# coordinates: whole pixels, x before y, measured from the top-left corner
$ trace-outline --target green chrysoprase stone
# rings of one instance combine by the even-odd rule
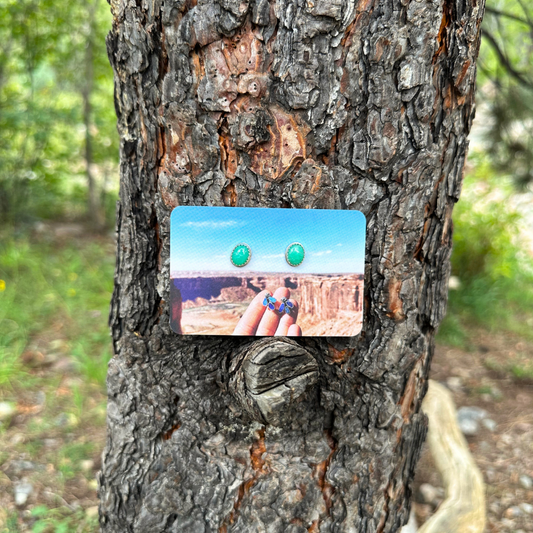
[[[238,267],[242,267],[246,265],[250,261],[251,257],[251,250],[248,246],[244,244],[240,244],[235,247],[232,252],[231,256],[231,260],[234,265]]]
[[[292,266],[296,266],[300,265],[303,261],[305,256],[305,252],[303,246],[298,243],[292,243],[288,248],[286,252],[286,258],[288,263]]]

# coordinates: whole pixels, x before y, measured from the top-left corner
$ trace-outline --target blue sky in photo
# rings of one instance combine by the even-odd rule
[[[364,265],[366,222],[364,215],[358,211],[256,208],[180,206],[174,209],[171,216],[171,274],[182,271],[263,272],[281,272],[322,274],[345,273],[364,273]],[[233,248],[240,243],[247,243],[252,251],[252,260],[244,267],[235,267],[229,259]],[[300,242],[305,250],[305,259],[299,267],[291,267],[285,260],[286,247],[293,242]]]

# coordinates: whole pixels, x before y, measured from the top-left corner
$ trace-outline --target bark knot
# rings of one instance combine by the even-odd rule
[[[295,342],[287,339],[283,340],[263,339],[247,347],[244,353],[237,357],[238,361],[231,382],[232,389],[242,407],[256,420],[278,426],[286,425],[293,417],[293,409],[303,402],[312,388],[316,385],[318,378],[318,364],[311,354]]]

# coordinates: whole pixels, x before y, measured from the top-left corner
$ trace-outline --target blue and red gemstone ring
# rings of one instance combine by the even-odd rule
[[[286,298],[281,298],[281,303],[278,310],[281,313],[285,312],[285,313],[290,315],[291,312],[294,306],[295,305]]]
[[[295,305],[286,298],[281,298],[281,302],[277,311],[282,314],[284,312],[289,315],[290,315]],[[276,304],[277,300],[270,293],[263,299],[263,306],[268,308],[269,310],[274,311],[276,310]]]
[[[263,306],[264,306],[273,311],[275,310],[275,304],[277,301],[270,293],[264,298],[263,302]]]

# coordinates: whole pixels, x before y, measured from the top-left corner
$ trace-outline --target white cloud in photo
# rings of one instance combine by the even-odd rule
[[[317,257],[332,253],[332,251],[330,250],[323,250],[325,251],[321,251],[312,253],[312,255]]]
[[[243,221],[230,220],[222,221],[210,220],[212,221],[191,221],[185,222],[180,225],[182,227],[188,227],[202,229],[206,228],[211,229],[225,229],[235,227],[241,227],[247,224]]]
[[[343,245],[342,243],[339,243],[335,246],[340,247],[344,246]]]

